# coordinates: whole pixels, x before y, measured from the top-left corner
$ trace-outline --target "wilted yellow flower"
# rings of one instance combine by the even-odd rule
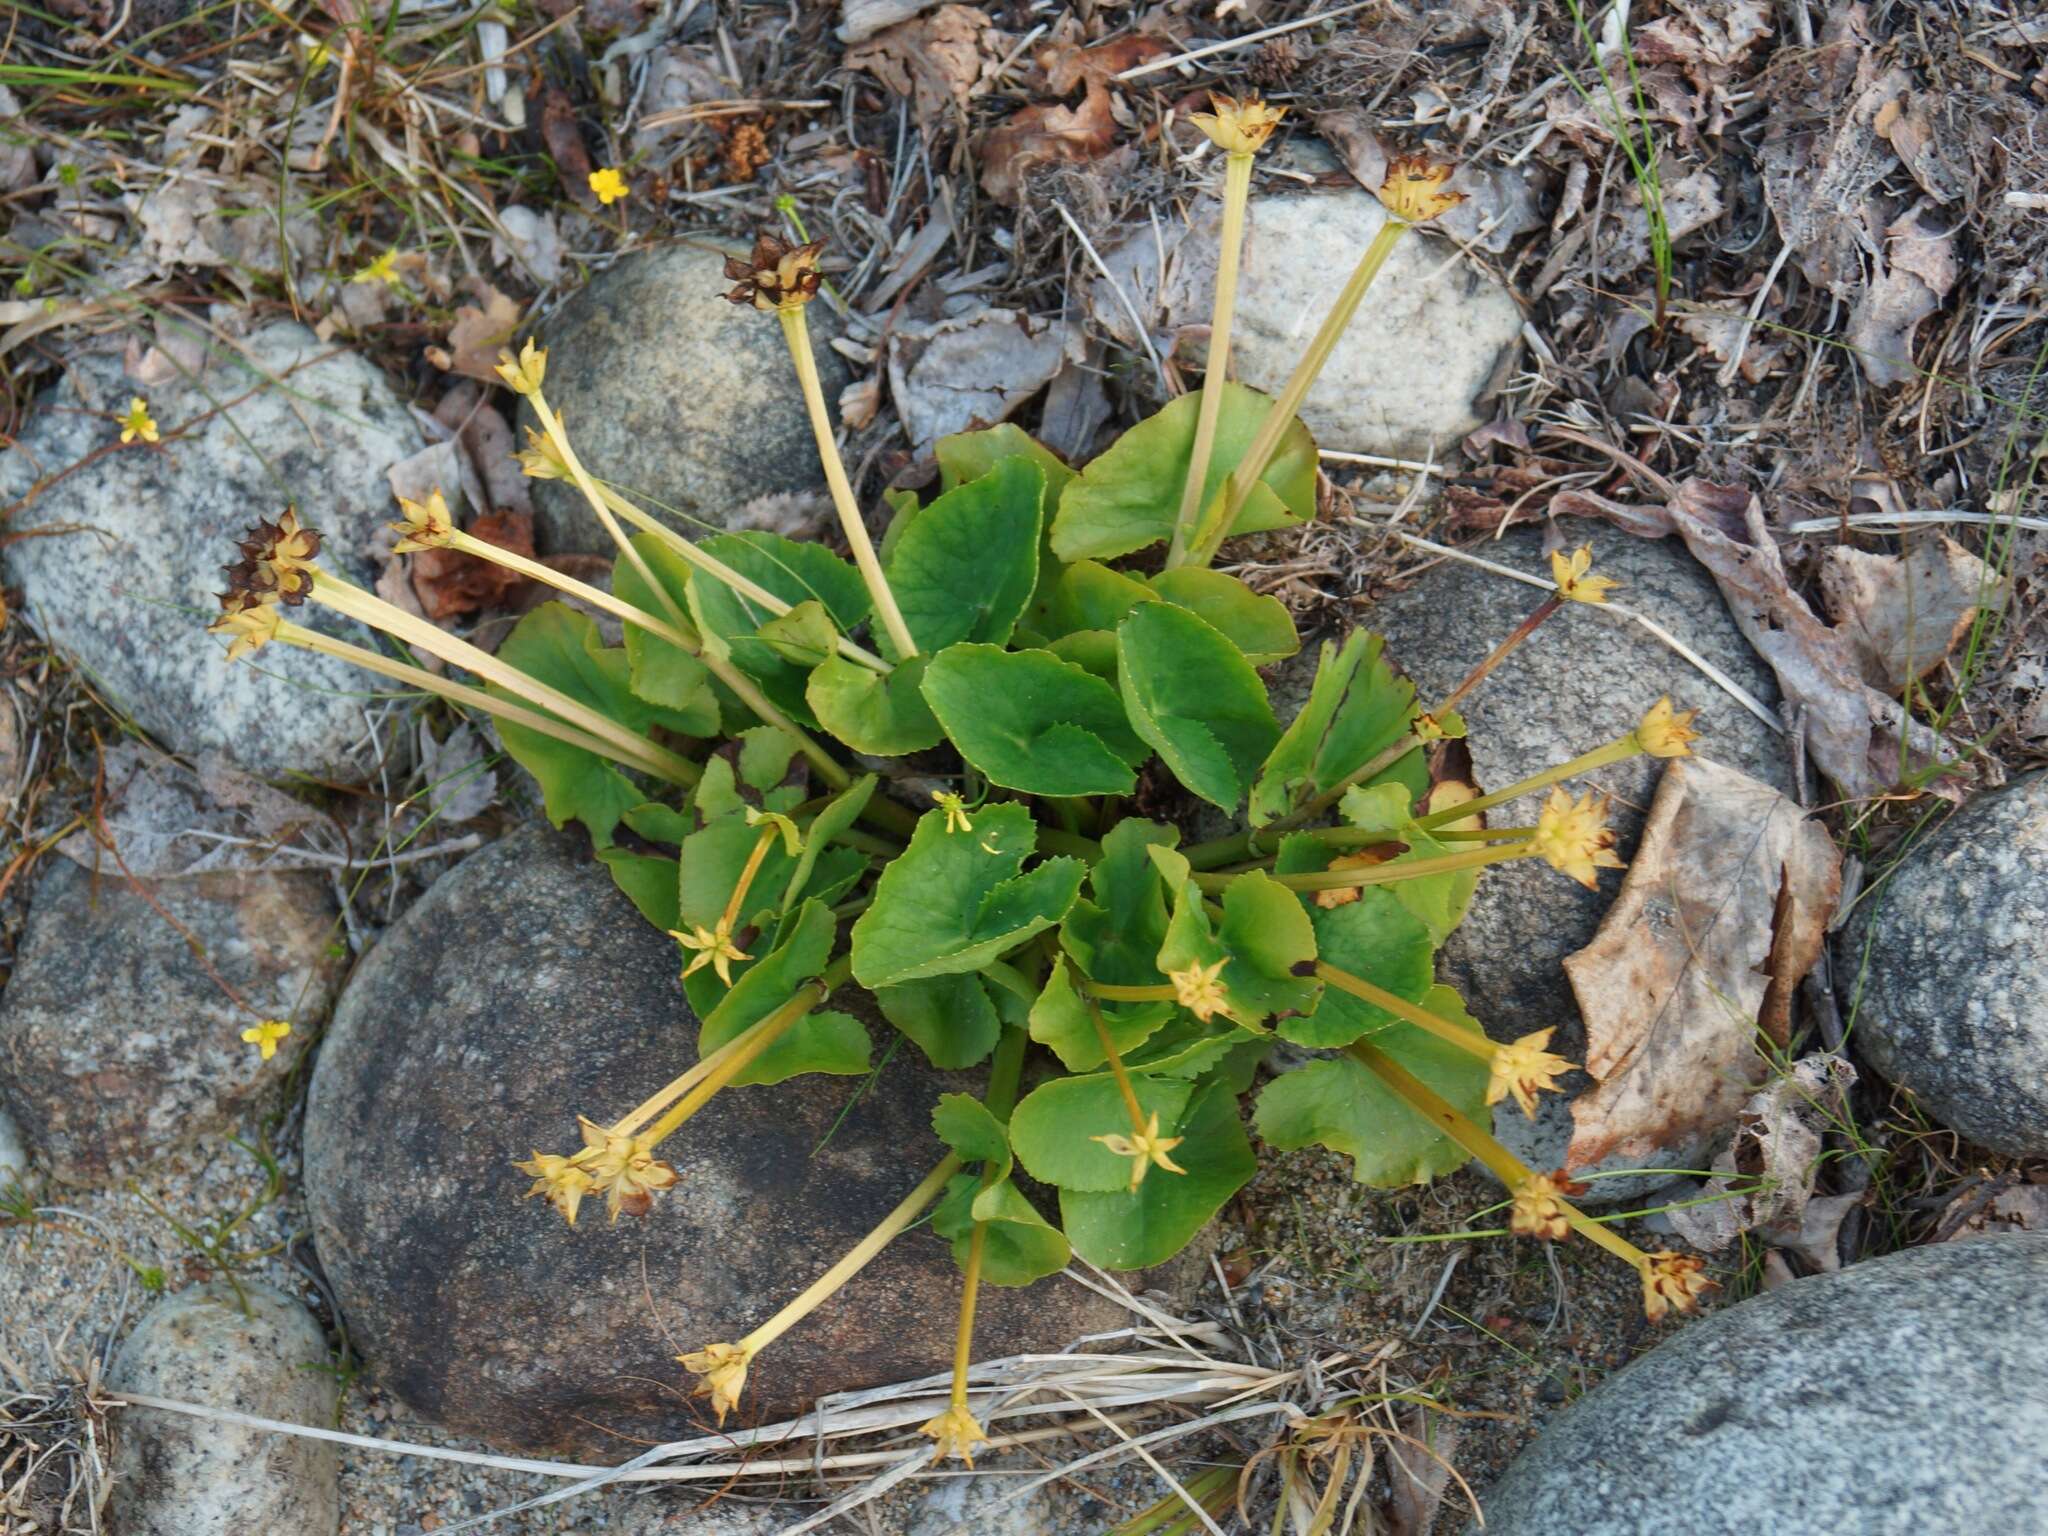
[[[932,798],[935,803],[945,814],[945,829],[948,833],[971,832],[973,823],[969,817],[963,796],[957,793],[948,791],[933,791]]]
[[[1203,1022],[1208,1022],[1216,1013],[1228,1011],[1227,994],[1220,978],[1227,962],[1221,960],[1205,968],[1198,960],[1182,971],[1169,971],[1168,976],[1175,988],[1178,1003],[1192,1012]]]
[[[557,480],[572,478],[567,465],[551,438],[531,427],[527,427],[528,448],[515,455],[525,475],[531,478]],[[563,422],[564,413],[558,409],[555,414],[558,425]]]
[[[534,1182],[527,1192],[527,1198],[543,1195],[562,1215],[571,1227],[575,1225],[578,1208],[583,1197],[592,1190],[592,1177],[570,1157],[540,1153],[536,1150],[529,1160],[512,1164],[516,1169],[533,1177]]]
[[[1535,1093],[1542,1091],[1556,1091],[1557,1080],[1572,1069],[1571,1061],[1545,1050],[1555,1030],[1547,1028],[1521,1037],[1511,1044],[1495,1045],[1485,1103],[1492,1105],[1511,1095],[1527,1117],[1533,1118],[1536,1112]]]
[[[1130,1187],[1134,1192],[1141,1185],[1150,1167],[1155,1165],[1169,1172],[1182,1174],[1186,1171],[1171,1160],[1168,1154],[1185,1139],[1179,1137],[1167,1138],[1160,1135],[1159,1115],[1154,1111],[1142,1132],[1135,1131],[1130,1135],[1115,1133],[1095,1136],[1089,1139],[1099,1142],[1116,1155],[1133,1159]]]
[[[1533,850],[1555,868],[1590,889],[1598,889],[1597,868],[1624,868],[1623,861],[1612,851],[1616,833],[1606,823],[1608,798],[1590,791],[1576,800],[1559,787],[1551,789],[1532,839]]]
[[[673,1168],[653,1157],[652,1145],[645,1136],[620,1135],[579,1116],[579,1125],[586,1145],[573,1159],[589,1176],[592,1191],[604,1191],[610,1217],[614,1223],[622,1212],[635,1216],[644,1215],[651,1207],[653,1193],[672,1187],[677,1177]]]
[[[1686,1313],[1697,1309],[1699,1295],[1717,1285],[1704,1275],[1702,1259],[1668,1250],[1645,1254],[1641,1269],[1646,1317],[1653,1322],[1661,1321],[1668,1312]]]
[[[400,497],[399,504],[406,520],[388,525],[402,536],[393,547],[395,553],[407,553],[442,547],[449,542],[453,532],[452,516],[441,490],[437,487],[424,503]]]
[[[1517,1235],[1551,1241],[1561,1240],[1567,1236],[1570,1227],[1562,1202],[1566,1196],[1579,1192],[1585,1186],[1576,1181],[1540,1174],[1534,1174],[1515,1189],[1509,1227]]]
[[[226,656],[230,662],[260,649],[277,635],[281,621],[279,609],[273,604],[252,599],[243,594],[222,594],[224,604],[235,604],[209,625],[209,632],[229,637],[230,641]]]
[[[128,444],[139,438],[147,444],[156,444],[161,440],[157,424],[149,412],[145,400],[141,397],[132,397],[128,412],[118,420],[121,427],[120,441],[123,445]]]
[[[728,924],[722,918],[714,930],[697,924],[689,934],[672,929],[668,934],[686,949],[696,952],[681,973],[684,978],[708,965],[712,967],[721,982],[729,987],[732,983],[730,963],[751,958],[749,954],[738,949],[732,938]]]
[[[621,172],[614,167],[603,167],[590,172],[587,179],[590,190],[599,198],[601,204],[607,206],[628,196],[629,188]]]
[[[1191,119],[1212,142],[1229,153],[1249,155],[1255,153],[1264,145],[1286,113],[1286,107],[1269,105],[1254,95],[1242,99],[1211,91],[1212,112],[1191,114]]]
[[[1618,581],[1602,576],[1589,575],[1592,559],[1591,544],[1583,544],[1567,558],[1562,552],[1552,552],[1550,559],[1556,595],[1564,600],[1592,604],[1605,604],[1608,593],[1621,585]]]
[[[544,381],[547,357],[545,350],[538,347],[530,336],[515,359],[510,349],[501,349],[495,370],[501,379],[517,394],[528,396],[539,393]]]
[[[727,258],[724,275],[739,285],[723,295],[734,304],[750,304],[763,311],[800,308],[814,297],[822,283],[817,260],[824,244],[822,240],[793,247],[772,234],[759,235],[749,257]]]
[[[1433,164],[1425,156],[1398,157],[1388,163],[1384,181],[1376,194],[1384,207],[1395,216],[1410,223],[1421,223],[1434,219],[1465,200],[1462,193],[1444,191],[1443,186],[1455,172],[1456,167],[1449,164]]]
[[[1645,753],[1660,758],[1674,758],[1692,755],[1690,745],[1701,734],[1691,727],[1699,712],[1695,709],[1675,710],[1668,695],[1659,699],[1642,718],[1634,733],[1638,744]]]
[[[256,1046],[261,1060],[267,1063],[276,1055],[280,1042],[291,1034],[291,1026],[287,1021],[271,1019],[262,1021],[252,1027],[241,1032],[240,1038],[245,1042]]]
[[[990,1438],[964,1405],[949,1407],[945,1412],[924,1424],[919,1432],[937,1441],[937,1462],[955,1456],[972,1468],[974,1446],[989,1442]]]
[[[693,1395],[708,1396],[721,1426],[729,1412],[736,1407],[743,1391],[751,1355],[742,1346],[728,1343],[713,1343],[699,1351],[678,1356],[678,1362],[701,1378],[693,1390]]]

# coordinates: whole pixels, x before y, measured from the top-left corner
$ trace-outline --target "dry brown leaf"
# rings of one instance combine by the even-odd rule
[[[1987,1199],[1981,1188],[1966,1191],[1951,1202],[1940,1225],[1949,1232],[1946,1240],[1952,1241],[1980,1235],[2017,1231],[2048,1232],[2048,1183],[1995,1186]]]
[[[587,211],[596,212],[600,206],[588,183],[592,162],[576,121],[575,109],[566,92],[557,84],[550,82],[543,88],[540,132],[547,150],[554,163],[559,184],[570,197]]]
[[[531,513],[531,482],[517,460],[514,433],[502,414],[486,401],[477,384],[466,379],[445,395],[435,409],[434,418],[454,434],[474,473],[463,478],[466,491],[475,480],[486,509]]]
[[[1819,578],[1823,601],[1839,632],[1846,637],[1868,683],[1895,695],[1939,665],[1971,626],[1979,606],[1996,606],[2004,588],[1995,570],[1944,534],[1920,540],[1904,555],[1872,554],[1837,545],[1824,551]]]
[[[411,582],[427,617],[436,622],[493,608],[511,607],[530,584],[527,578],[496,563],[454,550],[429,548],[411,556]],[[533,559],[533,518],[515,511],[481,514],[470,521],[467,531],[478,539]]]
[[[1563,962],[1588,1030],[1585,1069],[1598,1085],[1573,1103],[1574,1133],[1564,1166],[1570,1171],[1615,1158],[1655,1162],[1657,1153],[1687,1149],[1727,1126],[1768,1069],[1754,1042],[1767,979],[1757,969],[1773,951],[1773,917],[1782,880],[1789,878],[1790,908],[1777,964],[1791,978],[1801,977],[1817,958],[1840,886],[1840,857],[1830,837],[1793,800],[1735,770],[1698,759],[1673,760],[1659,786],[1640,845],[1618,897],[1592,942]]]
[[[1381,1509],[1386,1518],[1387,1536],[1426,1536],[1435,1526],[1437,1514],[1449,1484],[1461,1434],[1458,1422],[1415,1405],[1401,1416],[1401,1439],[1390,1439],[1386,1447],[1387,1495]]]
[[[1905,383],[1920,376],[1912,361],[1912,339],[1919,322],[1934,314],[1961,274],[1955,251],[1953,225],[1944,227],[1935,221],[1932,209],[1923,205],[1898,218],[1887,229],[1882,258],[1875,264],[1875,272],[1852,312],[1847,337],[1867,378],[1877,386]]]
[[[936,120],[966,106],[976,85],[997,61],[999,36],[986,13],[965,5],[947,4],[926,15],[888,27],[845,54],[846,68],[867,70],[898,96],[912,97],[919,117]]]
[[[1064,97],[1080,86],[1085,94],[1078,105],[1050,102],[1025,107],[988,132],[982,147],[982,185],[996,201],[1014,206],[1028,171],[1057,162],[1084,162],[1100,158],[1114,147],[1117,127],[1111,85],[1113,75],[1174,50],[1170,40],[1150,33],[1132,33],[1089,49],[1063,43],[1042,50],[1037,59],[1051,90]]]
[[[889,388],[915,455],[921,457],[939,437],[1006,420],[1050,381],[1076,341],[1073,328],[1060,322],[1045,323],[1009,309],[988,309],[968,317],[935,321],[928,325],[899,325],[890,334],[888,354]]]
[[[509,345],[522,315],[517,302],[480,279],[472,285],[481,305],[459,305],[446,347],[429,346],[425,350],[426,360],[438,369],[489,383],[499,382],[495,369],[499,351]]]

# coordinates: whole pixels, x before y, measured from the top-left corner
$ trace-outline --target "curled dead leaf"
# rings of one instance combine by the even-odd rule
[[[473,285],[479,304],[459,306],[445,347],[429,346],[425,349],[426,360],[438,369],[489,383],[499,382],[495,369],[499,350],[509,344],[519,324],[521,311],[518,303],[492,286],[479,280]]]
[[[1944,534],[1917,541],[1904,555],[1872,554],[1839,545],[1823,553],[1819,579],[1823,602],[1856,657],[1866,681],[1895,695],[1940,665],[1971,626],[1980,607],[1997,607],[2005,585],[1993,569]]]
[[[988,133],[982,147],[982,182],[985,190],[1000,203],[1015,205],[1028,172],[1052,163],[1081,163],[1104,157],[1114,146],[1117,126],[1111,82],[1115,74],[1173,50],[1172,42],[1155,34],[1133,33],[1087,49],[1063,42],[1042,50],[1037,58],[1051,92],[1067,97],[1078,87],[1084,92],[1080,103],[1046,102],[1024,107]]]

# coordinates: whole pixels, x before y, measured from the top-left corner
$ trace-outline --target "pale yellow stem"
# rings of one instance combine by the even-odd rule
[[[545,564],[483,540],[461,530],[453,530],[446,546],[501,566],[563,592],[695,655],[701,643],[694,635],[683,632],[669,622],[596,587],[569,576]]]
[[[1628,760],[1641,754],[1642,748],[1633,731],[1623,737],[1495,792],[1450,806],[1415,819],[1414,826],[1423,830],[1476,815],[1529,793],[1611,764]]]
[[[955,1409],[965,1411],[968,1404],[968,1375],[972,1359],[972,1342],[980,1278],[986,1240],[987,1222],[976,1222],[971,1234],[968,1255],[963,1274],[963,1292],[957,1327],[950,1402]]]
[[[777,1036],[792,1023],[773,1012],[703,1058],[643,1102],[610,1128],[613,1135],[624,1136],[633,1134],[644,1124],[708,1078],[726,1069],[735,1058],[748,1051],[757,1054],[764,1036]]]
[[[724,1087],[829,995],[830,984],[820,981],[806,984],[787,1002],[769,1014],[730,1044],[741,1047],[704,1075],[647,1130],[645,1139],[651,1148],[678,1129]]]
[[[1317,977],[1339,990],[1382,1009],[1425,1031],[1491,1063],[1497,1051],[1496,1043],[1481,1032],[1466,1028],[1431,1012],[1346,971],[1319,961],[1316,966]]]
[[[1226,383],[1245,218],[1253,160],[1252,152],[1230,153],[1227,158],[1220,246],[1207,359],[1190,462],[1166,562],[1170,568],[1184,563],[1188,541],[1197,528]]]

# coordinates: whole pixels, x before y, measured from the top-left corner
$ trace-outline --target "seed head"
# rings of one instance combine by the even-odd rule
[[[1518,1235],[1549,1241],[1563,1240],[1570,1230],[1563,1204],[1564,1197],[1584,1190],[1584,1184],[1558,1176],[1534,1174],[1515,1190],[1510,1218],[1511,1230]]]
[[[593,1187],[592,1177],[570,1157],[540,1153],[536,1150],[528,1161],[513,1163],[516,1169],[533,1177],[534,1181],[526,1197],[544,1196],[573,1229],[581,1200]]]
[[[1432,163],[1426,156],[1399,157],[1389,162],[1384,181],[1376,194],[1384,207],[1396,217],[1409,223],[1423,223],[1434,219],[1465,200],[1462,193],[1444,191],[1443,187],[1457,168],[1447,163]]]
[[[652,1207],[652,1195],[675,1184],[677,1175],[671,1166],[652,1157],[652,1145],[645,1136],[622,1135],[579,1117],[579,1124],[586,1146],[572,1158],[589,1176],[591,1190],[605,1192],[608,1212],[614,1224],[621,1213],[642,1216]]]
[[[229,593],[222,596],[224,605],[234,604],[209,626],[209,633],[229,637],[228,660],[233,661],[260,649],[277,635],[283,617],[275,604],[259,601],[241,594]]]
[[[693,1395],[708,1396],[721,1426],[728,1413],[737,1406],[744,1387],[751,1354],[741,1346],[729,1343],[713,1343],[699,1351],[678,1356],[678,1362],[701,1378],[693,1390]]]
[[[1716,1288],[1716,1283],[1704,1276],[1702,1259],[1668,1250],[1644,1255],[1641,1271],[1646,1317],[1653,1322],[1661,1321],[1669,1312],[1686,1313],[1697,1309],[1699,1297],[1708,1289]]]
[[[821,280],[817,261],[825,243],[821,240],[793,247],[772,234],[759,234],[749,257],[727,258],[724,275],[738,284],[724,295],[734,304],[750,304],[761,311],[798,309],[816,296]]]

